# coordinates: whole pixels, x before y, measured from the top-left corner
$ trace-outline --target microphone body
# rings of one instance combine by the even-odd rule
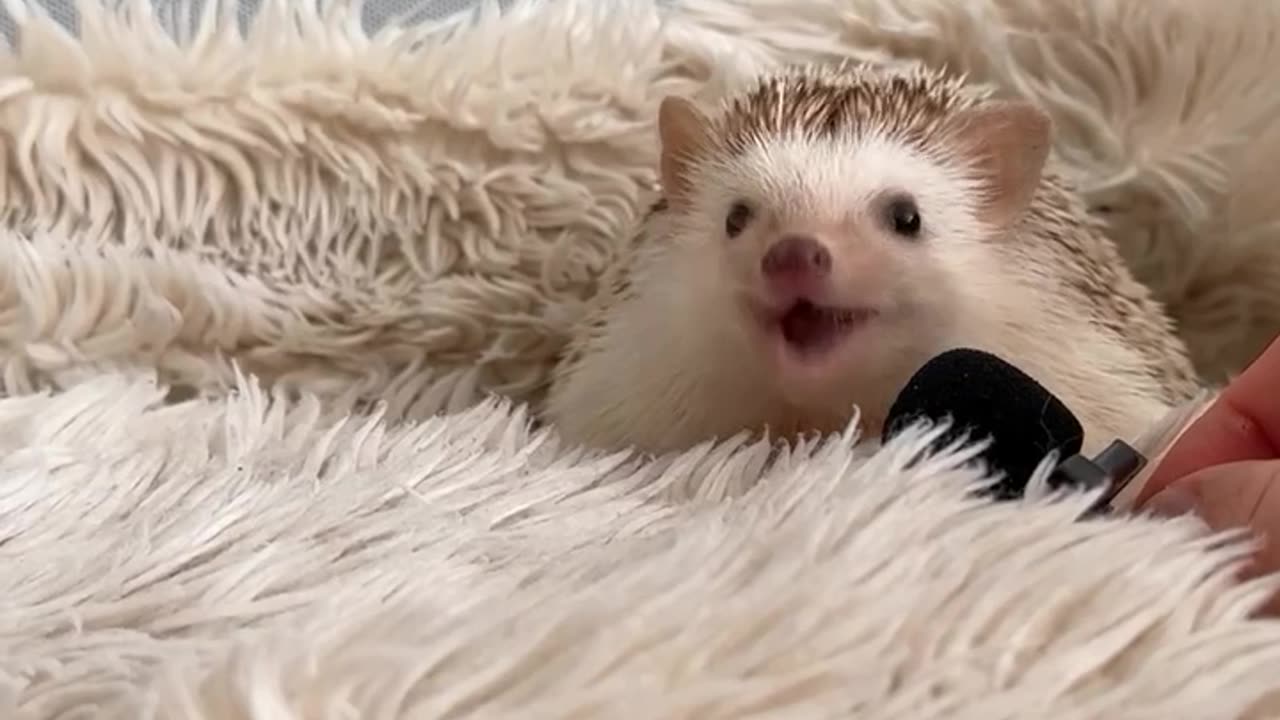
[[[942,353],[921,367],[910,379],[889,410],[881,439],[886,440],[919,420],[951,423],[947,431],[933,443],[935,451],[960,439],[989,440],[981,459],[1002,477],[988,492],[996,501],[1022,498],[1031,476],[1050,452],[1064,458],[1051,472],[1048,485],[1055,490],[1091,490],[1108,488],[1087,513],[1091,515],[1107,512],[1116,495],[1147,465],[1147,459],[1130,445],[1118,439],[1091,460],[1080,454],[1085,433],[1078,419],[1058,398],[1028,375],[994,355],[974,349],[956,349]]]
[[[1101,451],[1092,461],[1079,454],[1075,454],[1062,461],[1050,474],[1048,481],[1049,487],[1054,490],[1090,491],[1100,488],[1107,488],[1094,504],[1085,513],[1090,516],[1108,513],[1115,498],[1147,464],[1147,459],[1133,447],[1118,438]]]

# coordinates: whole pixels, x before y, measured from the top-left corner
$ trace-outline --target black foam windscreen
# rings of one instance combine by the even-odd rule
[[[1002,473],[1003,477],[989,492],[998,499],[1020,498],[1031,475],[1049,452],[1057,450],[1060,460],[1080,452],[1084,434],[1082,426],[1071,411],[1054,395],[1027,374],[992,354],[974,349],[955,349],[940,354],[920,368],[901,391],[888,413],[882,436],[886,440],[922,418],[936,424],[949,419],[951,424],[947,432],[934,443],[937,449],[965,436],[973,441],[989,438],[990,443],[981,457],[990,469]]]

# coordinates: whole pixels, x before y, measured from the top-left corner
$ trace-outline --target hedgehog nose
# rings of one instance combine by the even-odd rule
[[[775,280],[815,280],[826,276],[830,272],[832,261],[830,252],[816,238],[806,235],[787,235],[778,240],[766,253],[761,262],[762,271],[766,277]]]

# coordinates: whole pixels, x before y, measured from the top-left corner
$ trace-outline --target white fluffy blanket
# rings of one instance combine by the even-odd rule
[[[1280,624],[1246,618],[1272,584],[1230,581],[1244,546],[1202,536],[1191,521],[1071,521],[1087,499],[987,507],[964,494],[979,479],[953,455],[906,468],[918,435],[869,455],[839,436],[768,462],[766,448],[730,443],[652,461],[584,453],[531,426],[523,401],[536,401],[569,324],[618,248],[653,176],[652,114],[664,93],[713,93],[776,61],[852,56],[945,63],[1048,106],[1060,125],[1059,160],[1072,169],[1135,265],[1174,307],[1208,375],[1231,370],[1280,324],[1280,260],[1267,147],[1279,149],[1280,8],[1247,0],[1150,4],[1043,0],[682,0],[566,0],[532,3],[458,27],[390,26],[370,37],[359,28],[359,8],[268,0],[243,35],[222,2],[151,17],[148,2],[81,5],[77,37],[12,0],[20,46],[0,58],[0,364],[0,718],[858,717],[863,718],[1219,718],[1280,717]]]

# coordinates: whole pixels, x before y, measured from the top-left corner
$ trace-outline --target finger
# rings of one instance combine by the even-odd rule
[[[1142,509],[1157,515],[1172,516],[1192,512],[1212,530],[1217,531],[1250,527],[1260,540],[1260,546],[1240,574],[1245,578],[1280,571],[1280,460],[1237,462],[1202,470],[1178,481],[1149,501]],[[1273,603],[1280,610],[1280,599]]]
[[[1277,592],[1254,613],[1255,616],[1273,618],[1280,617],[1280,592]]]
[[[1278,334],[1229,386],[1224,392],[1241,411],[1258,419],[1268,431],[1272,440],[1280,438],[1280,395],[1276,394],[1280,386],[1280,334]]]
[[[1250,526],[1256,520],[1264,524],[1269,520],[1280,528],[1280,490],[1273,489],[1280,481],[1280,460],[1250,460],[1224,464],[1201,470],[1179,480],[1146,502],[1142,508],[1150,510],[1167,509],[1166,515],[1193,511],[1214,530]]]
[[[1277,337],[1250,366],[1225,388],[1214,403],[1182,434],[1176,445],[1168,451],[1139,494],[1136,502],[1141,503],[1176,480],[1208,467],[1243,460],[1258,460],[1280,457],[1280,337]]]

